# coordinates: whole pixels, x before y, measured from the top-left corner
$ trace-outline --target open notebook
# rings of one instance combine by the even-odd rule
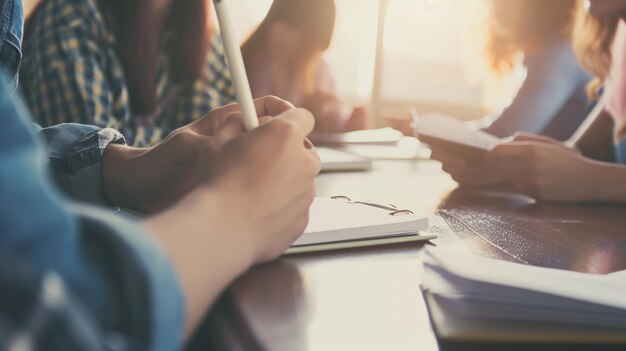
[[[440,338],[454,342],[484,342],[497,343],[516,342],[541,343],[626,344],[626,271],[605,275],[590,274],[538,267],[464,254],[453,253],[440,249],[427,248],[423,260],[423,288],[433,323]]]
[[[334,197],[316,197],[310,208],[309,223],[303,234],[293,243],[286,253],[294,253],[338,249],[433,239],[435,235],[420,234],[420,231],[428,229],[428,218],[415,215],[410,211],[397,209],[389,205],[382,205],[371,203],[353,201],[343,195]]]

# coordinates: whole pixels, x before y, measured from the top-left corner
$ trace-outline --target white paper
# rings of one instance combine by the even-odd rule
[[[417,130],[418,133],[471,146],[486,150],[490,150],[501,141],[499,138],[479,130],[472,130],[468,128],[464,122],[453,117],[439,114],[428,114],[420,118]]]
[[[304,234],[292,245],[299,245],[381,237],[385,237],[403,234],[413,234],[428,228],[428,218],[416,215],[404,214],[392,216],[388,210],[361,204],[351,203],[344,199],[334,199],[327,197],[315,197],[309,211],[309,222]]]
[[[626,270],[607,275],[597,275],[531,266],[432,248],[427,248],[423,258],[423,288],[432,294],[445,299],[461,313],[474,317],[543,321],[617,327],[626,326]]]

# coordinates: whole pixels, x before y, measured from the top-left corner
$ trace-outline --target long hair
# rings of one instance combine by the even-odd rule
[[[175,38],[170,53],[169,69],[171,79],[182,82],[193,81],[203,77],[205,59],[210,46],[212,30],[209,24],[210,9],[209,0],[186,0],[173,2],[164,28],[157,28],[149,7],[150,0],[99,0],[99,5],[105,15],[107,24],[114,34],[118,46],[117,51],[123,67],[128,88],[131,109],[134,114],[145,115],[154,113],[157,103],[156,85],[159,51],[165,33],[171,34]]]
[[[599,92],[605,80],[609,75],[612,63],[612,46],[619,21],[619,17],[614,17],[598,18],[590,15],[586,10],[581,8],[577,15],[576,24],[574,32],[574,48],[578,59],[581,65],[587,70],[592,73],[595,77],[587,86],[588,94],[595,99],[599,98]]]
[[[524,0],[524,10],[517,15],[523,16],[524,28],[508,28],[506,21],[498,17],[497,12],[493,10],[495,6],[510,6],[517,3],[509,0],[492,0],[490,15],[487,24],[487,35],[485,53],[491,69],[498,74],[507,74],[515,67],[516,59],[523,50],[543,50],[548,41],[552,38],[570,39],[576,12],[579,4],[579,0]],[[498,1],[498,5],[493,4]]]
[[[268,36],[271,25],[277,23],[283,23],[292,28],[297,29],[300,34],[299,48],[293,57],[294,66],[290,68],[293,75],[298,77],[304,82],[304,91],[308,91],[315,85],[315,76],[320,60],[319,54],[329,48],[334,30],[336,15],[336,10],[334,0],[274,0],[266,16],[253,36],[258,35],[262,40]]]

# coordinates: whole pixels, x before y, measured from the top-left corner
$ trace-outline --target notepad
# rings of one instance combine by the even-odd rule
[[[381,145],[394,145],[403,137],[402,133],[394,129],[386,127],[386,128],[363,130],[341,133],[313,133],[308,137],[315,145],[337,145],[358,144]]]
[[[389,205],[381,205],[374,203],[358,202],[345,197],[315,197],[309,211],[309,223],[304,232],[291,246],[289,253],[324,250],[385,244],[433,239],[435,235],[421,234],[419,232],[428,229],[428,218],[416,215],[407,210],[399,209]]]
[[[356,155],[352,153],[321,147],[316,147],[316,151],[320,159],[321,165],[321,172],[331,172],[354,171],[364,171],[372,169],[372,160],[367,157]]]
[[[420,117],[416,128],[416,132],[420,141],[458,157],[473,162],[481,162],[485,153],[501,141],[501,139],[480,130],[472,130],[467,127],[465,123],[453,117],[437,114],[430,114]]]
[[[373,145],[361,144],[347,145],[342,148],[342,150],[361,156],[373,159],[402,160],[429,159],[432,151],[413,137],[402,137],[398,143],[391,145]]]
[[[423,260],[423,288],[435,328],[441,338],[458,341],[533,342],[626,343],[626,273],[622,272],[606,275],[597,275],[531,266],[464,254],[454,253],[439,249],[427,248]]]

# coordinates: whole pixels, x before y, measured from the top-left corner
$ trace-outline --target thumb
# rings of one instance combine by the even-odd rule
[[[518,132],[513,135],[510,139],[512,141],[519,142],[517,141],[526,142],[530,141],[533,142],[549,143],[553,143],[557,142],[553,139],[545,136],[533,134],[522,132]]]
[[[297,108],[295,109],[287,110],[278,116],[277,119],[288,121],[294,125],[301,136],[304,137],[308,135],[313,129],[315,124],[315,120],[312,114],[308,110],[301,108]]]

